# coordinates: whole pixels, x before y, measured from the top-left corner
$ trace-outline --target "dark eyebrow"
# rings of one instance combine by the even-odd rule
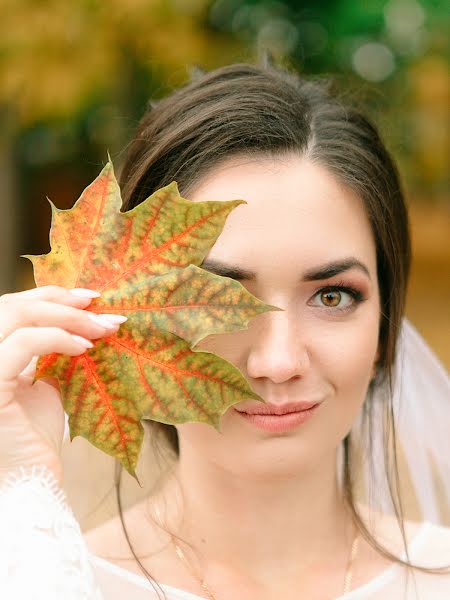
[[[369,271],[365,264],[353,257],[348,257],[343,259],[327,263],[318,267],[315,267],[304,272],[302,279],[305,282],[326,279],[334,276],[353,268],[357,268],[362,271],[371,279]],[[215,274],[231,278],[237,280],[256,280],[256,273],[252,271],[243,269],[237,266],[231,265],[212,259],[206,259],[199,267]]]

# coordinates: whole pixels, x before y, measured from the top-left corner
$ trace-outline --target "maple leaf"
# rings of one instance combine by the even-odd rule
[[[242,373],[231,363],[213,353],[193,348],[197,342],[207,336],[246,328],[250,319],[266,311],[282,309],[264,303],[246,290],[238,281],[210,273],[199,266],[217,239],[230,212],[245,200],[191,202],[181,197],[175,181],[155,192],[141,204],[126,212],[121,212],[122,200],[110,158],[99,176],[87,187],[71,209],[60,210],[51,203],[50,252],[45,255],[21,255],[32,261],[36,286],[59,285],[67,288],[86,287],[98,290],[102,295],[91,302],[87,310],[96,313],[123,313],[129,318],[116,333],[93,341],[95,346],[77,357],[54,353],[39,357],[33,382],[44,377],[54,377],[58,379],[64,409],[69,417],[70,440],[79,434],[101,450],[118,459],[134,478],[144,433],[141,418],[167,423],[204,422],[219,430],[220,418],[231,405],[250,398],[265,402],[249,385]]]

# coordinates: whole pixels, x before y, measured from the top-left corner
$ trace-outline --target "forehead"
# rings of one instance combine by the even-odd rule
[[[321,165],[315,164],[300,156],[293,155],[285,157],[256,159],[252,158],[231,159],[219,165],[203,178],[187,196],[191,201],[244,199],[248,204],[242,204],[231,212],[216,243],[207,258],[220,258],[242,263],[245,259],[246,266],[276,263],[277,258],[290,259],[306,266],[312,262],[332,260],[337,257],[352,255],[365,260],[372,269],[375,264],[375,245],[371,228],[362,201],[354,191],[343,185]]]

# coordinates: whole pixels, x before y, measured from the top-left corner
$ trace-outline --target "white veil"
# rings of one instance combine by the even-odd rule
[[[427,520],[450,528],[450,379],[444,367],[419,333],[407,318],[403,318],[394,367],[393,406],[397,452],[400,458],[399,465],[402,499],[407,499],[405,517],[415,520]],[[362,448],[363,487],[370,504],[385,513],[393,513],[393,507],[387,483],[384,461],[384,442],[382,434],[383,411],[386,390],[378,390],[374,396],[373,417],[373,443],[368,456],[366,443],[362,442]],[[361,427],[363,412],[354,427],[356,435],[363,435]],[[369,477],[369,461],[373,472],[373,479]]]

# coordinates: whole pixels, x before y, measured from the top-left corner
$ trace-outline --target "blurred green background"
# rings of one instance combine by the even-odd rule
[[[49,253],[50,206],[47,195],[59,209],[70,208],[106,162],[108,150],[118,170],[125,147],[149,100],[159,98],[189,79],[191,69],[197,65],[208,70],[230,62],[256,61],[264,50],[270,50],[275,59],[308,74],[336,74],[343,85],[356,90],[400,165],[410,207],[413,227],[414,261],[406,313],[446,365],[450,367],[450,251],[450,207],[447,169],[449,162],[449,18],[446,3],[436,0],[279,0],[110,0],[106,2],[91,0],[2,0],[0,7],[0,203],[0,294],[34,287],[31,262],[19,255]]]

